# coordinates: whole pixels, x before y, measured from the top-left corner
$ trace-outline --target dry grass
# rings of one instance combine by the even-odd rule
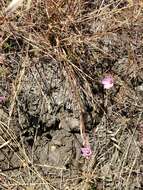
[[[25,1],[22,6],[16,9],[12,8],[7,10],[8,1],[1,0],[0,5],[0,22],[1,26],[0,33],[0,67],[1,86],[0,94],[6,96],[6,101],[0,108],[0,189],[54,189],[105,190],[124,190],[142,189],[143,185],[141,181],[143,173],[142,145],[143,95],[142,89],[143,81],[143,4],[142,0],[128,1],[122,0],[110,1],[99,0],[95,1],[75,0],[43,0],[41,1],[37,0]],[[64,177],[64,172],[71,172],[65,167],[56,167],[49,163],[49,165],[34,164],[34,144],[36,147],[37,133],[34,134],[34,143],[31,156],[28,152],[22,136],[16,134],[21,134],[20,125],[23,131],[22,122],[20,118],[20,97],[24,86],[25,76],[29,73],[31,77],[34,76],[42,97],[47,103],[49,98],[45,93],[43,87],[48,76],[46,73],[40,74],[36,74],[32,67],[37,68],[40,57],[46,57],[58,65],[60,69],[60,74],[65,77],[68,82],[68,87],[76,104],[73,103],[73,110],[79,114],[91,115],[92,125],[85,116],[83,126],[88,129],[89,137],[93,150],[93,154],[91,159],[84,162],[82,169],[77,168],[77,172],[73,175],[68,177]],[[114,88],[106,92],[102,88],[99,81],[108,73],[112,75],[115,81]],[[42,174],[39,168],[43,167],[52,168],[62,177],[50,177]],[[60,181],[59,186],[55,186],[55,180]],[[12,156],[8,157],[9,154],[14,155],[14,160],[11,160]],[[14,162],[18,163],[14,168],[12,164]],[[88,110],[89,106],[91,109],[90,114]],[[83,134],[87,130],[83,130]]]

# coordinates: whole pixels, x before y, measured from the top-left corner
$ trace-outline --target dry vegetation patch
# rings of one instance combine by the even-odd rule
[[[143,186],[143,157],[142,153],[143,139],[143,26],[143,0],[88,0],[41,0],[34,0],[20,1],[21,5],[16,4],[6,9],[10,1],[0,0],[0,7],[0,189],[27,190],[67,189],[87,190],[141,190]],[[81,155],[81,149],[86,143],[91,147],[92,155],[88,160]],[[103,88],[102,79],[108,75],[113,78],[113,87],[107,90]]]

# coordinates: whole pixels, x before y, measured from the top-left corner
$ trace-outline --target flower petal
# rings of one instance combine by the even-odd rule
[[[88,159],[92,154],[92,152],[90,146],[86,146],[86,147],[81,148],[81,152],[82,156]]]
[[[113,83],[114,85],[112,76],[106,76],[106,77],[102,79],[101,83],[103,84],[104,89],[111,89],[109,88],[113,87]]]
[[[0,96],[0,103],[4,101],[5,99],[5,97],[4,96]]]

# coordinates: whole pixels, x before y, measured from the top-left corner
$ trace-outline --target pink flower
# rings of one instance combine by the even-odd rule
[[[92,154],[92,152],[90,146],[86,146],[82,148],[81,147],[81,152],[82,156],[88,159],[89,159]]]
[[[107,76],[103,79],[102,79],[101,83],[103,84],[105,90],[106,89],[111,89],[109,88],[113,87],[113,80],[112,76]]]
[[[0,103],[4,101],[5,99],[5,97],[4,96],[0,96]]]

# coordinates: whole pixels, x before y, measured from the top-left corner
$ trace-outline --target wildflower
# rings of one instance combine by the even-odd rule
[[[113,80],[112,76],[107,76],[103,79],[102,79],[101,83],[103,84],[105,90],[106,89],[111,89],[109,88],[113,87]]]
[[[92,154],[92,152],[90,146],[84,146],[86,147],[82,147],[81,150],[81,155],[86,158],[89,159]]]
[[[5,99],[5,97],[4,96],[0,96],[0,103],[2,103]]]

